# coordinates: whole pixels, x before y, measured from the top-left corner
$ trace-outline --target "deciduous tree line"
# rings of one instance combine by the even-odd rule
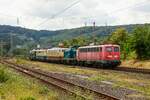
[[[91,37],[87,38],[88,37],[78,37],[70,40],[66,40],[63,42],[66,48],[67,47],[77,45],[84,46],[82,45],[87,45],[91,43],[93,41],[97,44],[110,43],[119,44],[121,48],[121,58],[124,59],[138,59],[142,60],[146,59],[150,59],[150,26],[146,24],[143,26],[137,26],[134,30],[133,28],[132,32],[128,32],[125,28],[117,28],[110,36],[104,37],[94,37],[96,38]]]

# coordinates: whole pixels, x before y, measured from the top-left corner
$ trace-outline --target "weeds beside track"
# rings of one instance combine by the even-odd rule
[[[63,90],[83,99],[92,99],[90,98],[85,94],[83,93],[86,91],[91,91],[89,92],[93,94],[93,98],[99,100],[119,100],[119,98],[112,96],[108,94],[100,93],[100,92],[89,88],[84,86],[75,84],[72,82],[67,81],[59,78],[59,77],[53,75],[49,75],[51,74],[45,72],[38,69],[34,69],[25,67],[23,66],[8,62],[9,61],[1,61],[1,63],[6,65],[18,71],[28,75],[37,79],[38,79],[44,83],[47,84],[53,85],[57,87],[62,89]],[[81,88],[79,89],[83,91],[79,93],[78,93],[75,91],[74,91],[73,87]]]

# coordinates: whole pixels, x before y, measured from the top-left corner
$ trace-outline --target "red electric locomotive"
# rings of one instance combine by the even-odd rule
[[[78,63],[80,63],[82,65],[92,65],[90,64],[94,65],[107,68],[108,67],[115,67],[119,65],[121,63],[120,58],[120,46],[118,45],[108,44],[104,44],[106,45],[89,46],[79,47],[77,51],[77,59]]]

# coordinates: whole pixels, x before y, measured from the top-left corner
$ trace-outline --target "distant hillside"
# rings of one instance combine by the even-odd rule
[[[53,45],[57,45],[58,43],[67,39],[71,39],[79,36],[83,36],[87,37],[89,36],[93,36],[93,35],[97,37],[106,36],[110,35],[116,28],[122,27],[126,28],[129,32],[137,25],[131,25],[113,26],[98,26],[93,29],[94,28],[90,26],[84,27],[71,29],[59,30],[55,31],[41,30],[40,31],[29,29],[24,28],[20,27],[17,27],[5,25],[0,25],[0,39],[2,39],[9,44],[10,42],[10,38],[12,33],[13,35],[12,34],[13,40],[13,45],[16,46],[16,45],[27,46],[34,47],[36,44],[40,44],[44,46]],[[34,46],[33,45],[34,43]]]
[[[55,32],[54,31],[40,30],[40,31],[29,29],[24,28],[20,27],[17,27],[5,25],[0,25],[0,35],[11,34],[12,33],[16,33],[18,35],[24,35],[22,36],[30,37],[36,40],[37,40],[41,37],[44,37],[54,35]]]

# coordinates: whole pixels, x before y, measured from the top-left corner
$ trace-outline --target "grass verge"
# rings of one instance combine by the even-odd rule
[[[111,83],[116,87],[125,87],[131,89],[136,90],[143,93],[144,94],[148,96],[150,96],[150,75],[138,74],[134,73],[122,72],[110,70],[103,70],[97,69],[99,70],[82,69],[75,66],[70,66],[64,65],[54,64],[39,62],[29,61],[21,59],[13,59],[15,60],[10,60],[19,64],[25,64],[27,65],[41,68],[47,71],[57,72],[61,72],[75,74],[84,75],[88,76],[87,80],[99,82],[103,82],[104,81],[110,83]]]
[[[63,94],[57,93],[57,89],[56,92],[53,88],[51,89],[48,87],[44,85],[40,84],[39,83],[36,79],[29,78],[17,73],[12,69],[9,68],[5,66],[0,64],[0,100],[62,100],[66,100],[66,98],[71,98],[68,100],[72,100],[71,97],[68,96]],[[60,98],[61,96],[61,99]]]

